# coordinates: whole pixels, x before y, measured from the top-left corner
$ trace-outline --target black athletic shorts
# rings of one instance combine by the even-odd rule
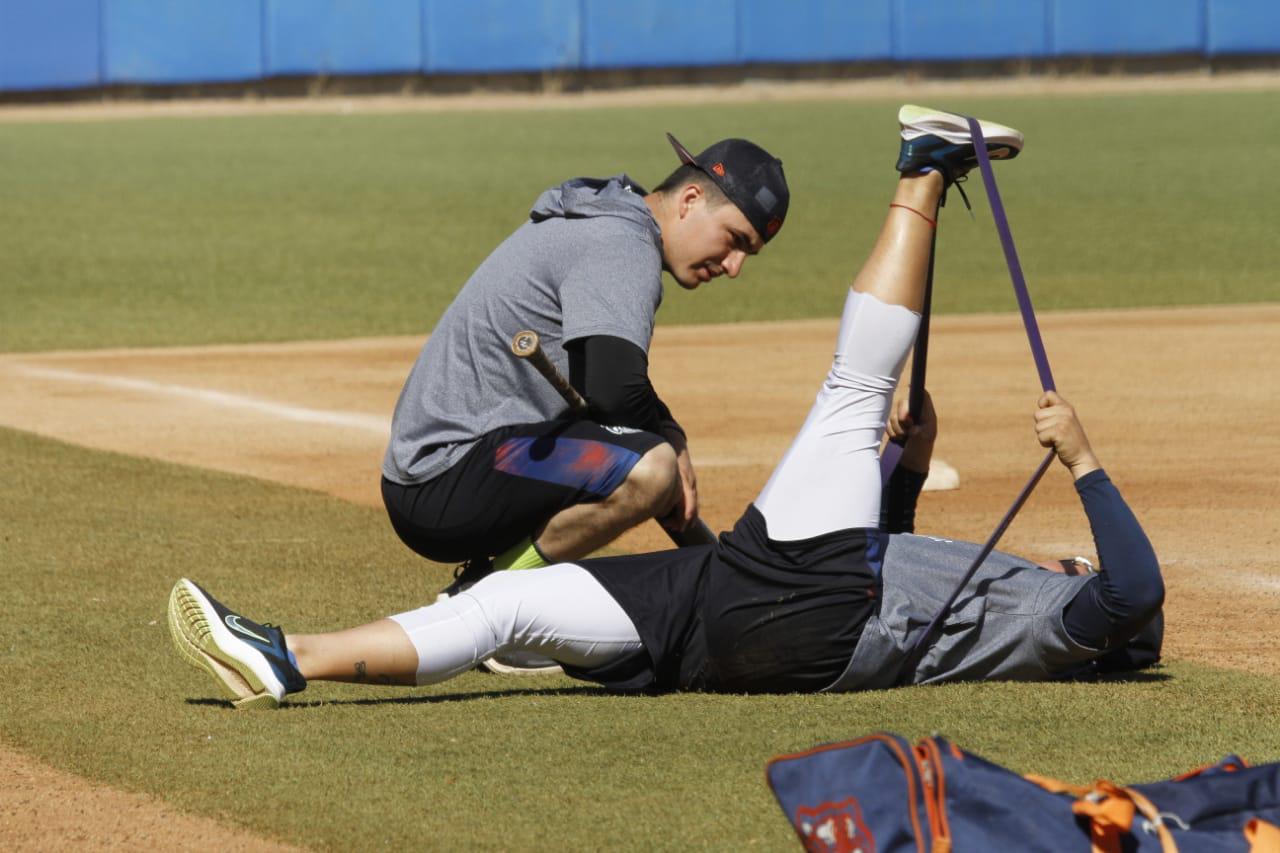
[[[874,611],[879,583],[871,564],[876,530],[848,529],[800,541],[780,542],[769,539],[763,515],[751,504],[732,531],[722,534],[716,545],[626,557],[582,561],[581,565],[598,580],[631,618],[645,647],[641,652],[592,671],[566,668],[567,673],[619,690],[661,690],[680,689],[744,693],[816,692],[835,683],[848,665],[865,624]]]
[[[483,436],[460,460],[436,478],[408,487],[382,477],[382,495],[393,527],[408,547],[426,558],[441,562],[453,562],[498,555],[539,530],[551,517],[569,506],[603,500],[624,481],[641,456],[665,440],[656,434],[619,427],[604,427],[589,420],[563,420],[499,428]]]

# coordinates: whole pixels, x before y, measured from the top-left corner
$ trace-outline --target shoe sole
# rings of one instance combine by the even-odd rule
[[[901,129],[901,137],[907,141],[925,135],[934,135],[954,144],[963,144],[973,142],[965,116],[914,105],[905,105],[899,110],[898,119]],[[1006,146],[1013,149],[1013,155],[1021,151],[1024,145],[1024,135],[1016,129],[979,119],[979,126],[988,146]]]
[[[212,675],[237,709],[275,709],[281,704],[259,672],[236,652],[261,657],[260,653],[231,636],[221,625],[212,606],[198,588],[188,580],[182,578],[172,589],[168,607],[168,622],[172,640],[181,657],[189,664]],[[261,665],[269,669],[264,659]]]
[[[514,666],[503,663],[494,658],[490,658],[478,664],[480,668],[494,674],[517,676],[521,677],[560,674],[564,672],[561,666],[554,664],[547,666],[538,666],[534,667],[524,666]]]

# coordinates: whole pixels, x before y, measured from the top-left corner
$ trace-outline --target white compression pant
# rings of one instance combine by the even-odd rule
[[[417,683],[423,686],[455,677],[498,653],[530,653],[562,663],[587,668],[605,664],[643,646],[631,619],[588,571],[574,564],[562,563],[535,570],[494,572],[465,591],[435,604],[390,617],[406,631],[418,654]]]
[[[876,528],[879,522],[881,488],[879,450],[896,385],[920,323],[919,315],[902,306],[885,304],[871,295],[850,290],[846,300],[831,369],[802,428],[754,503],[765,518],[770,539],[789,542],[849,528]]]

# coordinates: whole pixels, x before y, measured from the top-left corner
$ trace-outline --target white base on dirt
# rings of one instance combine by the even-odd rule
[[[942,460],[931,460],[928,476],[923,487],[923,491],[941,491],[954,490],[960,488],[960,479],[957,469]]]

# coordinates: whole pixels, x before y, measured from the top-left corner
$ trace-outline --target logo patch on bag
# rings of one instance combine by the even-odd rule
[[[814,807],[802,806],[797,809],[795,823],[804,841],[806,849],[812,853],[876,853],[876,842],[864,821],[856,798],[849,797],[837,803],[826,802]]]

